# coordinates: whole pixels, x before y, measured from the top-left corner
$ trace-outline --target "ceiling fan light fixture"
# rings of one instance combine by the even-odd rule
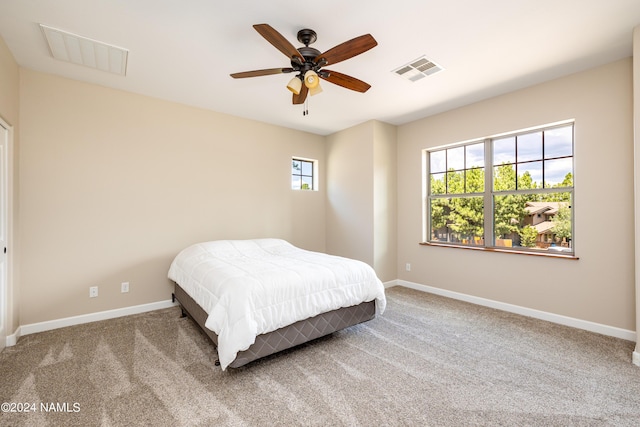
[[[309,93],[312,97],[313,96],[322,92],[323,90],[320,85],[319,82],[317,85],[312,88],[309,89]]]
[[[319,84],[319,78],[316,72],[312,70],[310,70],[305,73],[305,75],[304,79],[306,87],[312,90],[318,86]]]
[[[302,82],[299,77],[294,77],[288,82],[287,87],[290,91],[296,95],[299,95],[302,86]]]

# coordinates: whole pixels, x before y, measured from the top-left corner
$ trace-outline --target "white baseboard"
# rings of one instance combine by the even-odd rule
[[[615,327],[547,312],[501,302],[456,292],[402,280],[397,280],[398,285],[417,290],[447,297],[471,303],[521,315],[593,332],[626,340],[636,342],[637,336],[635,331],[627,330]],[[640,358],[640,354],[634,354],[634,362]],[[640,365],[640,360],[636,364]]]
[[[6,336],[5,346],[7,347],[14,346],[21,335],[21,327],[18,327],[14,333],[10,335]]]
[[[640,351],[638,350],[637,350],[633,352],[632,357],[632,361],[634,365],[640,366]]]
[[[385,289],[388,288],[399,285],[398,284],[398,279],[386,282],[383,283]]]
[[[111,319],[156,310],[172,307],[178,304],[169,300],[110,310],[48,321],[24,325],[20,326],[13,335],[7,336],[6,341],[6,346],[12,346],[16,344],[19,337],[35,333],[71,326],[98,321]]]

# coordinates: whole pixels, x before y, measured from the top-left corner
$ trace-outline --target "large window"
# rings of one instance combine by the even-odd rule
[[[570,255],[574,253],[573,206],[574,177],[573,172],[573,122],[489,138],[438,149],[425,151],[426,187],[425,241],[475,247],[487,247],[544,253],[562,253]]]

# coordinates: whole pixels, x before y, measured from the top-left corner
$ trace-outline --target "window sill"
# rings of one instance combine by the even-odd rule
[[[523,255],[540,257],[578,260],[579,257],[572,255],[545,253],[541,253],[530,251],[506,249],[502,249],[494,247],[479,247],[456,245],[443,243],[425,242],[418,243],[423,246],[443,247],[478,251],[503,253]]]

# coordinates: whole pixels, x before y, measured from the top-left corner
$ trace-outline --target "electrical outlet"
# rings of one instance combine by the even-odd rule
[[[411,271],[411,265],[410,263],[406,263],[406,267],[405,265],[406,271]]]
[[[121,293],[128,293],[129,291],[129,282],[122,282],[121,285]]]
[[[90,287],[89,292],[89,297],[92,298],[98,297],[98,287],[96,286],[92,286],[94,287]]]

